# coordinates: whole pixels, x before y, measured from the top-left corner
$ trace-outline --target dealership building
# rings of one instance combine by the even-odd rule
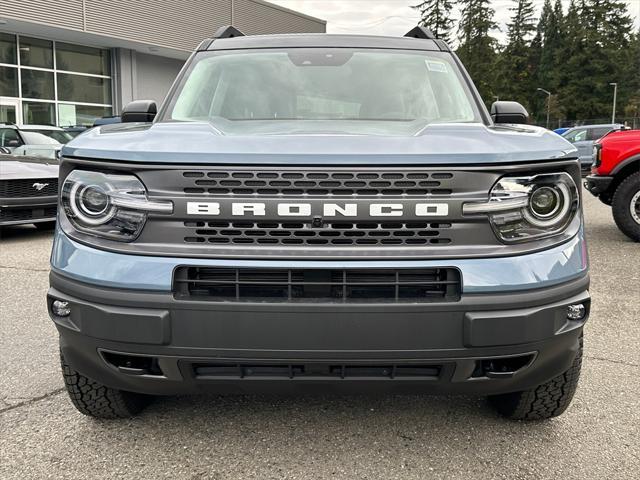
[[[2,0],[0,11],[0,121],[21,124],[45,124],[62,126],[91,125],[95,118],[118,114],[126,103],[136,99],[151,99],[161,102],[187,57],[204,38],[211,37],[220,26],[232,24],[246,34],[325,32],[327,22],[260,0],[55,0]]]

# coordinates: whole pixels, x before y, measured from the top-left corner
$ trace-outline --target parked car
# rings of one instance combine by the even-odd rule
[[[101,418],[129,417],[142,409],[151,396],[252,389],[399,390],[485,394],[502,414],[513,419],[543,419],[561,414],[570,404],[581,369],[583,327],[589,315],[588,268],[579,190],[580,172],[576,149],[550,130],[528,125],[528,112],[516,102],[498,101],[488,111],[454,52],[428,30],[417,27],[402,38],[318,34],[245,36],[228,26],[197,47],[160,111],[153,101],[136,101],[124,107],[122,123],[93,128],[63,147],[61,159],[61,208],[52,253],[48,309],[60,335],[62,369],[69,397],[80,413]]]
[[[39,125],[23,125],[19,127],[19,131],[26,132],[33,132],[41,134],[51,138],[60,144],[65,144],[69,142],[73,137],[73,136],[61,128],[53,126]]]
[[[0,124],[0,147],[3,147],[15,155],[38,156],[56,160],[62,144],[50,136],[31,130],[24,130],[12,124]]]
[[[593,153],[593,163],[590,175],[586,178],[585,185],[587,189],[604,203],[611,206],[614,219],[620,230],[631,239],[640,242],[640,129],[610,133],[595,143]]]
[[[93,124],[93,127],[112,124],[119,123],[121,123],[121,117],[119,116],[108,116],[106,117],[102,117],[95,120]]]
[[[68,142],[71,138],[63,129],[56,127],[41,125],[27,125],[20,127],[14,124],[0,123],[0,146],[6,147],[12,150],[23,145],[34,145],[63,144]]]
[[[77,125],[79,126],[70,126],[64,127],[64,131],[70,135],[73,138],[84,132],[88,129],[88,127],[81,125]]]
[[[40,229],[51,229],[55,224],[57,207],[58,181],[58,162],[38,157],[17,156],[7,153],[6,147],[0,147],[4,153],[0,153],[0,227],[9,225],[26,224],[33,224]]]
[[[579,158],[583,175],[587,175],[590,171],[592,160],[592,155],[594,142],[610,132],[616,130],[620,130],[626,128],[621,124],[602,124],[598,125],[587,125],[574,127],[568,130],[562,135],[566,140],[575,145],[578,150]]]

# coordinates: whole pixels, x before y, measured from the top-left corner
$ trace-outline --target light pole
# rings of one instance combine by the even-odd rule
[[[549,128],[550,118],[550,106],[551,92],[548,91],[542,88],[537,87],[537,90],[547,94],[548,98],[547,99],[547,111],[546,126],[547,130]]]
[[[616,106],[617,94],[617,85],[619,85],[615,82],[611,82],[613,83],[609,83],[609,85],[614,87],[613,101],[612,112],[612,119],[611,124],[615,123]]]

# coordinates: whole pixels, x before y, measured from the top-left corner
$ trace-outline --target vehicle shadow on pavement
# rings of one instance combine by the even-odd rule
[[[51,237],[53,233],[53,229],[47,230],[41,230],[32,225],[21,225],[19,226],[8,226],[0,227],[0,241],[9,241],[13,240],[17,241],[28,240],[36,240]]]
[[[336,432],[347,432],[385,430],[409,431],[439,428],[452,429],[465,432],[471,422],[479,426],[485,424],[516,426],[520,423],[504,419],[491,409],[485,397],[430,395],[380,394],[360,395],[319,395],[204,395],[165,397],[159,397],[140,415],[140,421],[158,423],[164,428],[172,425],[177,429],[189,429],[194,436],[199,431],[205,435],[209,432],[224,436],[224,429],[232,430],[237,437],[237,428],[245,428],[247,433],[275,436],[302,427],[308,430],[308,434],[330,436]],[[531,422],[527,425],[538,425],[543,429],[553,428],[552,422]]]
[[[465,465],[482,476],[482,464],[489,465],[496,454],[503,461],[511,462],[506,452],[522,449],[523,431],[531,443],[546,442],[546,448],[562,450],[561,437],[556,431],[561,424],[555,421],[524,424],[499,418],[488,406],[483,398],[455,396],[382,395],[365,396],[219,396],[161,397],[137,419],[114,421],[82,420],[81,437],[87,439],[99,435],[101,448],[127,449],[143,447],[146,452],[162,452],[162,465],[189,465],[190,478],[342,478],[340,472],[360,472],[356,478],[419,478],[434,467],[438,469],[455,459],[456,464]],[[376,476],[386,471],[390,476]]]

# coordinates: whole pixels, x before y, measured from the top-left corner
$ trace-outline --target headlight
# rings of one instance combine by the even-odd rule
[[[602,145],[598,143],[595,143],[593,147],[592,160],[592,167],[598,168],[601,164],[602,146]]]
[[[65,214],[76,229],[84,233],[124,241],[132,241],[138,236],[143,227],[149,212],[170,213],[174,210],[171,201],[151,201],[147,197],[145,188],[138,178],[131,175],[109,174],[93,171],[75,170],[65,178],[60,197]]]
[[[463,214],[487,213],[497,236],[506,243],[511,243],[535,240],[559,234],[567,227],[578,211],[579,197],[577,187],[571,176],[565,172],[554,174],[543,174],[526,177],[502,177],[491,190],[489,201],[480,203],[466,203],[463,207]]]

